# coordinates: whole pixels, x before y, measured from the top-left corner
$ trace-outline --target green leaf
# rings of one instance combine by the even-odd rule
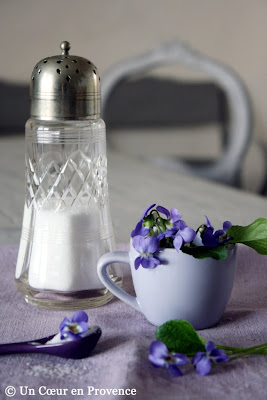
[[[234,225],[227,230],[227,236],[234,239],[227,243],[242,243],[256,250],[260,254],[267,255],[267,218],[259,218],[251,224],[247,226],[242,226]]]
[[[194,354],[199,351],[205,351],[205,345],[204,347],[205,340],[199,336],[192,326],[188,321],[182,320],[171,320],[156,328],[156,338],[164,343],[167,347],[169,351],[174,352],[183,353],[189,355]]]
[[[226,258],[228,253],[227,252],[227,245],[219,245],[219,246],[212,248],[208,248],[204,246],[193,247],[193,246],[187,247],[189,246],[182,246],[181,251],[187,254],[191,255],[195,258],[200,259],[208,258],[209,257],[213,258],[217,260],[221,260]]]

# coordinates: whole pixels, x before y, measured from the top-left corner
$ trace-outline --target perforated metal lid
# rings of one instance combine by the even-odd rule
[[[36,64],[32,73],[30,86],[31,108],[31,117],[49,120],[56,119],[63,119],[78,120],[93,116],[99,116],[100,112],[100,78],[98,74],[96,66],[90,61],[82,57],[69,55],[70,43],[64,40],[60,46],[62,51],[61,55],[44,58]]]

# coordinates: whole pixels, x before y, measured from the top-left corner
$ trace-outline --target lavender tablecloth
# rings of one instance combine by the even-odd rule
[[[103,329],[103,334],[95,350],[89,358],[81,360],[67,360],[45,355],[23,355],[3,356],[0,360],[0,399],[6,399],[5,387],[14,386],[17,392],[13,399],[51,399],[64,400],[99,398],[104,399],[136,399],[140,400],[159,399],[207,400],[212,399],[231,399],[235,400],[250,399],[267,399],[267,356],[252,356],[216,366],[210,375],[203,377],[198,376],[190,366],[185,366],[185,375],[180,378],[170,377],[167,371],[153,367],[147,360],[149,344],[155,337],[155,328],[147,322],[143,316],[115,298],[105,307],[88,310],[91,325],[98,325]],[[222,320],[216,327],[200,331],[202,336],[219,344],[233,346],[251,346],[267,341],[267,256],[260,256],[251,249],[241,246],[238,249],[238,262],[235,283],[231,299]],[[59,323],[66,316],[71,318],[72,312],[52,311],[35,308],[25,303],[21,294],[16,291],[13,279],[18,248],[14,246],[0,247],[0,317],[1,343],[28,340],[45,336],[57,332]],[[97,388],[124,388],[136,389],[136,396],[116,395],[88,395],[88,385]],[[68,389],[65,395],[42,395],[37,392],[42,387]],[[124,289],[133,292],[128,266],[124,266]],[[73,388],[82,390],[80,395],[70,394]],[[24,394],[28,385],[28,396],[22,396],[20,385]],[[127,249],[121,245],[119,249]]]

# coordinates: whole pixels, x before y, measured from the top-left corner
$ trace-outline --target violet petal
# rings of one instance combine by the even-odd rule
[[[164,233],[162,233],[157,236],[158,241],[162,240],[162,238],[163,240],[165,236]]]
[[[193,365],[195,365],[200,361],[202,357],[206,356],[206,353],[204,352],[197,352],[193,358],[192,361]]]
[[[215,238],[219,240],[220,236],[224,235],[226,233],[222,230],[218,230],[213,234],[214,238]]]
[[[144,236],[146,236],[150,231],[151,230],[147,227],[143,227],[143,222],[142,220],[138,222],[135,228],[131,233],[131,236],[132,238],[139,235]]]
[[[202,240],[204,246],[209,247],[216,247],[218,244],[218,237],[214,237],[213,232],[214,229],[212,227],[207,227],[203,233]]]
[[[183,239],[182,238],[179,234],[175,236],[173,243],[174,246],[177,251],[178,252],[179,252],[181,247],[183,243]]]
[[[205,344],[205,348],[209,354],[215,349],[216,349],[215,345],[213,341],[209,341]]]
[[[165,208],[161,206],[157,206],[156,208],[159,212],[163,214],[168,218],[170,217],[170,213],[169,210],[168,210]]]
[[[136,258],[135,261],[135,268],[136,270],[140,267],[141,263],[141,257],[140,256]]]
[[[232,223],[229,221],[225,221],[223,224],[223,229],[225,233],[226,233],[228,229],[232,226]]]
[[[75,334],[71,331],[67,331],[64,333],[66,333],[68,337],[69,337],[73,340],[77,340],[81,338],[82,337],[78,334]]]
[[[131,233],[131,237],[137,236],[139,233],[140,229],[142,225],[142,220],[138,222],[135,228]]]
[[[157,204],[153,204],[150,206],[143,212],[142,219],[147,216],[148,212]]]
[[[183,365],[187,364],[187,356],[184,354],[180,353],[176,353],[172,355],[175,360],[175,365]]]
[[[211,227],[212,228],[210,221],[207,216],[205,216],[206,218],[206,225],[207,227]]]
[[[189,227],[187,227],[179,231],[179,235],[183,238],[184,242],[187,243],[191,242],[195,237],[196,236],[196,232],[191,228]]]
[[[155,253],[158,249],[158,241],[157,237],[153,236],[148,236],[150,237],[145,238],[145,244],[146,248],[142,249],[144,250],[144,252],[151,254]]]
[[[139,235],[137,236],[135,236],[132,240],[132,244],[135,249],[138,253],[142,253],[143,252],[143,248],[145,239],[143,236]]]
[[[68,325],[70,323],[69,319],[65,317],[61,323],[59,328],[61,332],[63,330],[61,329],[65,329],[63,328]]]
[[[158,340],[154,341],[150,344],[150,346],[149,351],[152,356],[156,358],[160,358],[168,356],[169,353],[167,348],[165,344],[162,342]]]
[[[71,322],[78,322],[78,323],[83,321],[87,323],[88,321],[88,315],[83,311],[77,311],[77,313],[76,311],[72,317]]]
[[[196,370],[199,375],[204,376],[208,374],[210,372],[212,363],[210,359],[208,357],[204,356],[204,358],[203,356],[199,362],[198,362],[196,366]]]
[[[220,357],[221,356],[216,357],[215,359],[217,363],[224,362],[226,362],[230,360],[230,359],[225,353],[224,356]]]
[[[185,221],[181,220],[174,224],[175,227],[178,226],[179,223],[179,229],[183,229],[187,227],[187,223],[186,225]]]
[[[170,211],[171,219],[172,223],[174,223],[181,219],[182,215],[177,209],[173,208]]]
[[[177,229],[176,228],[173,228],[166,230],[164,234],[165,237],[172,237],[177,233]]]
[[[79,324],[80,329],[81,327],[81,331],[78,333],[80,334],[84,333],[88,331],[88,323],[84,321],[81,321]]]
[[[155,263],[156,260],[159,263],[156,259],[152,257],[148,257],[148,258],[143,257],[141,261],[141,264],[143,268],[148,269],[152,269],[157,265],[159,264]]]
[[[150,354],[148,358],[151,363],[155,366],[160,367],[164,367],[166,362],[165,363],[165,358],[158,358]]]
[[[215,359],[216,362],[221,362],[228,361],[229,359],[229,358],[222,349],[215,348],[210,352],[210,356]]]
[[[183,374],[181,370],[175,365],[168,365],[168,370],[172,376],[182,376]]]

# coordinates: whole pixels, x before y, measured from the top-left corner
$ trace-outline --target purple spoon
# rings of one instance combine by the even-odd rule
[[[0,355],[4,355],[22,353],[39,353],[48,354],[56,356],[65,358],[78,359],[84,358],[89,356],[89,355],[95,347],[102,333],[101,328],[97,326],[94,326],[89,328],[87,336],[74,340],[56,343],[45,344],[52,339],[55,335],[47,337],[32,341],[15,343],[0,344]]]

